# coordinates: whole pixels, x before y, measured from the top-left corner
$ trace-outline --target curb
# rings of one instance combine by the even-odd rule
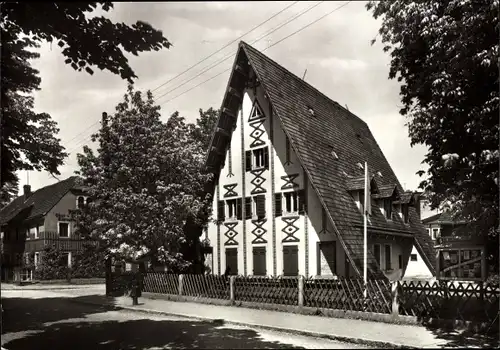
[[[290,328],[285,328],[274,326],[270,326],[245,322],[228,321],[228,320],[213,318],[181,314],[169,312],[129,306],[107,305],[102,303],[89,301],[75,300],[69,299],[71,302],[97,306],[103,306],[112,310],[127,310],[139,313],[151,314],[186,318],[205,322],[209,322],[220,326],[223,325],[227,325],[240,326],[266,330],[277,331],[285,333],[332,340],[347,343],[363,345],[380,348],[405,349],[415,349],[414,347],[388,342],[369,340],[361,338],[351,338],[347,337],[301,330]]]

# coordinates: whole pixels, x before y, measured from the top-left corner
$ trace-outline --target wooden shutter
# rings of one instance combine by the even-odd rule
[[[275,216],[278,217],[282,215],[282,193],[275,193]]]
[[[229,266],[229,274],[232,275],[237,275],[238,273],[238,269],[237,248],[226,248],[226,271]]]
[[[306,205],[305,190],[304,191],[303,189],[298,191],[298,204],[299,208],[298,212],[303,215],[304,214],[306,209]]]
[[[253,250],[253,275],[259,276],[263,276],[266,275],[266,248],[264,247],[254,247]]]
[[[252,217],[252,198],[250,197],[246,197],[245,200],[245,219],[251,219]]]
[[[388,270],[392,269],[392,261],[391,250],[392,250],[390,245],[385,245],[385,269]]]
[[[218,201],[218,220],[223,221],[225,218],[225,205],[224,201]]]
[[[263,151],[264,155],[264,165],[265,169],[269,169],[269,148],[267,147],[265,147]]]
[[[296,245],[292,246],[284,246],[283,249],[283,265],[284,269],[283,272],[284,276],[297,276],[298,274],[298,247],[299,246]]]
[[[242,198],[238,198],[236,201],[236,215],[238,220],[242,220]]]
[[[252,162],[251,164],[252,156],[252,151],[246,151],[245,154],[245,171],[250,171],[252,167]]]
[[[257,195],[259,196],[255,196],[256,208],[256,212],[258,219],[263,219],[266,217],[265,202],[265,195]]]

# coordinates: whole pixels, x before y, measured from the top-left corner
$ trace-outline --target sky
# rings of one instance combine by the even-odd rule
[[[151,90],[162,108],[162,118],[166,119],[176,110],[189,121],[194,123],[199,109],[220,108],[230,72],[225,73],[193,89],[197,85],[231,67],[239,40],[243,40],[260,50],[278,41],[345,3],[340,1],[298,2],[277,16],[240,39],[236,39],[293,2],[124,2],[114,3],[114,9],[103,14],[115,22],[124,22],[130,25],[139,20],[147,22],[162,32],[173,45],[168,49],[144,53],[139,56],[128,55],[130,65],[138,77],[135,86],[142,91]],[[416,190],[421,179],[416,172],[427,167],[421,163],[426,152],[424,145],[411,147],[404,116],[400,115],[399,82],[388,79],[390,58],[388,53],[384,53],[380,41],[371,46],[370,41],[376,36],[380,25],[365,8],[366,2],[353,1],[324,18],[265,51],[268,56],[301,78],[307,68],[305,80],[331,98],[343,105],[366,122],[405,190]],[[91,145],[90,135],[99,128],[102,112],[112,113],[126,92],[127,82],[112,73],[95,69],[94,75],[75,71],[66,63],[58,45],[45,44],[38,50],[42,56],[31,63],[41,73],[41,90],[35,93],[35,111],[49,113],[60,127],[59,138],[70,155],[60,170],[62,179],[72,176],[77,168],[76,154],[82,151],[83,144]],[[28,180],[33,190],[58,181],[47,173],[31,171],[18,174],[23,186]],[[316,7],[257,42],[253,42],[296,15],[317,3]],[[169,82],[172,78],[221,48],[233,40],[237,41],[179,77]],[[193,79],[197,75],[225,57],[230,58]]]

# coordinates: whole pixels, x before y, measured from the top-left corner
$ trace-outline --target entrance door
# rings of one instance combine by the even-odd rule
[[[291,246],[283,246],[283,272],[284,276],[298,276],[298,245],[293,245]]]

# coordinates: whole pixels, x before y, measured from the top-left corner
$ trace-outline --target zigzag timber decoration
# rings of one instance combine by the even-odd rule
[[[282,229],[282,232],[286,234],[286,237],[281,241],[284,242],[300,242],[299,238],[295,237],[294,235],[299,229],[298,227],[293,224],[297,221],[298,221],[299,217],[295,217],[282,217],[282,221],[287,225]]]
[[[260,120],[258,121],[250,122],[249,124],[253,129],[249,135],[253,140],[250,145],[250,148],[252,148],[260,146],[265,145],[265,141],[261,139],[265,132],[262,128],[264,123],[264,120]]]
[[[300,187],[298,186],[300,185],[294,182],[294,180],[300,175],[298,174],[289,174],[291,175],[281,176],[281,179],[285,181],[285,184],[281,186],[281,188],[282,190],[287,189],[292,189]]]
[[[255,195],[253,194],[257,194],[266,193],[267,192],[265,188],[261,188],[263,184],[266,180],[262,175],[266,169],[259,169],[255,170],[252,170],[249,172],[256,176],[249,182],[255,186],[254,189],[251,190],[250,194]]]
[[[225,237],[229,239],[223,244],[227,246],[238,245],[238,242],[235,241],[235,237],[236,237],[238,233],[234,230],[238,223],[236,222],[232,223],[224,223],[224,227],[225,225],[228,229],[228,231],[224,233]]]
[[[236,192],[233,190],[237,187],[237,183],[233,183],[235,184],[231,184],[223,185],[224,189],[228,190],[227,191],[224,195],[225,199],[227,197],[238,196],[237,192]]]
[[[261,243],[267,243],[267,239],[266,241],[263,237],[263,235],[268,231],[262,227],[267,221],[267,219],[262,219],[264,220],[256,221],[252,221],[252,222],[255,226],[255,228],[251,231],[254,235],[255,237],[252,241],[252,243],[256,244]]]
[[[227,177],[231,177],[235,175],[232,172],[232,156],[231,147],[229,147],[228,152],[228,173]]]
[[[264,113],[262,111],[262,107],[261,109],[260,105],[256,99],[255,98],[253,105],[248,121],[250,122],[253,121],[264,119],[265,117]]]

